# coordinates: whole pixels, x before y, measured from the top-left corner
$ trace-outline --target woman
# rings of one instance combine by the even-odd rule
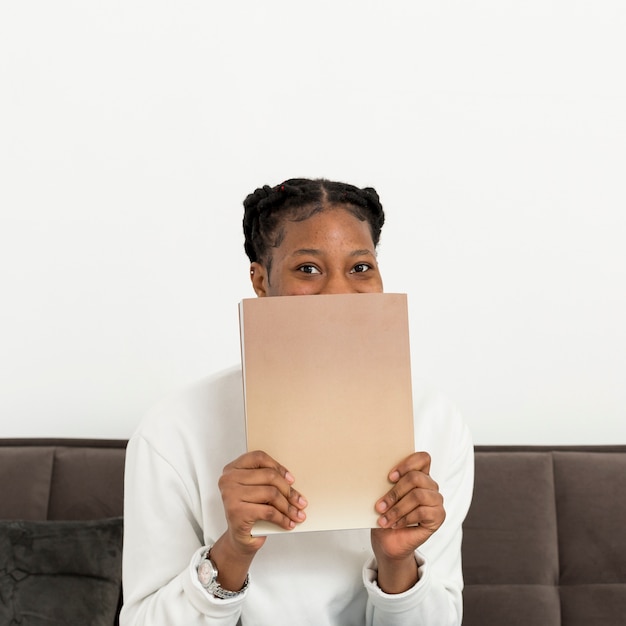
[[[378,529],[256,537],[249,533],[256,520],[268,520],[288,531],[306,519],[306,494],[300,494],[288,469],[262,451],[246,452],[240,372],[238,367],[201,382],[160,405],[146,419],[128,444],[126,477],[123,626],[195,624],[326,625],[460,624],[462,615],[461,525],[470,503],[473,477],[473,450],[467,429],[458,415],[445,401],[414,388],[416,452],[388,471],[391,489],[372,504],[379,514]],[[253,288],[258,296],[380,292],[384,289],[375,251],[385,217],[376,191],[323,180],[293,179],[272,188],[262,187],[246,198],[244,220],[245,245]]]

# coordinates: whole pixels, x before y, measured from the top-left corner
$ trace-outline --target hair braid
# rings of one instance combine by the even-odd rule
[[[251,262],[258,261],[268,263],[270,248],[280,245],[283,235],[281,227],[283,220],[288,219],[297,221],[306,219],[315,213],[334,205],[344,205],[360,219],[368,222],[371,230],[374,246],[378,245],[384,220],[384,212],[377,192],[371,187],[361,189],[352,185],[320,179],[309,179],[300,178],[287,180],[273,187],[266,185],[257,189],[246,197],[243,203],[244,209],[243,227],[245,240],[244,249]]]

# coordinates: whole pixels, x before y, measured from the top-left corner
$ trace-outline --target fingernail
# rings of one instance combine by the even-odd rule
[[[296,481],[292,474],[288,471],[285,474],[285,480],[291,484]]]
[[[388,523],[388,519],[384,516],[383,516],[379,518],[379,523],[381,527],[386,527]]]
[[[382,513],[383,512],[389,507],[385,501],[380,501],[377,505],[377,510]]]
[[[297,516],[300,520],[304,520],[306,517],[306,516],[303,511],[298,511]]]
[[[308,504],[307,500],[304,497],[300,496],[298,500],[298,504],[303,507],[306,507]]]
[[[389,476],[389,480],[392,482],[396,482],[399,480],[400,476],[399,472],[396,470],[397,471],[393,471]]]

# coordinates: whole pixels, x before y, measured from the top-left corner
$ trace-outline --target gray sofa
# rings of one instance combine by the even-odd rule
[[[109,626],[116,624],[121,604],[121,575],[123,488],[125,441],[104,441],[27,439],[23,440],[0,440],[0,520],[0,564],[0,624],[28,626]]]
[[[463,562],[466,587],[464,594],[464,626],[576,626],[581,625],[624,626],[626,617],[626,446],[572,447],[483,447],[476,447],[476,476],[474,501],[464,526]],[[98,626],[116,624],[121,600],[120,572],[122,532],[123,470],[126,441],[92,440],[0,440],[0,531],[0,624],[22,623],[30,625],[92,624]]]
[[[626,446],[599,447],[477,447],[475,489],[473,503],[464,525],[463,563],[466,586],[464,594],[464,626],[494,625],[523,626],[618,626],[626,623]]]

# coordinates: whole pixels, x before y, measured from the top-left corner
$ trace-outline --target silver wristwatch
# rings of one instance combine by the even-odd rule
[[[228,599],[237,597],[244,593],[248,587],[249,583],[249,576],[247,575],[242,588],[238,591],[230,591],[223,588],[217,580],[218,574],[217,567],[210,557],[210,548],[203,553],[197,569],[198,578],[201,585],[211,594],[215,597],[222,599]]]

